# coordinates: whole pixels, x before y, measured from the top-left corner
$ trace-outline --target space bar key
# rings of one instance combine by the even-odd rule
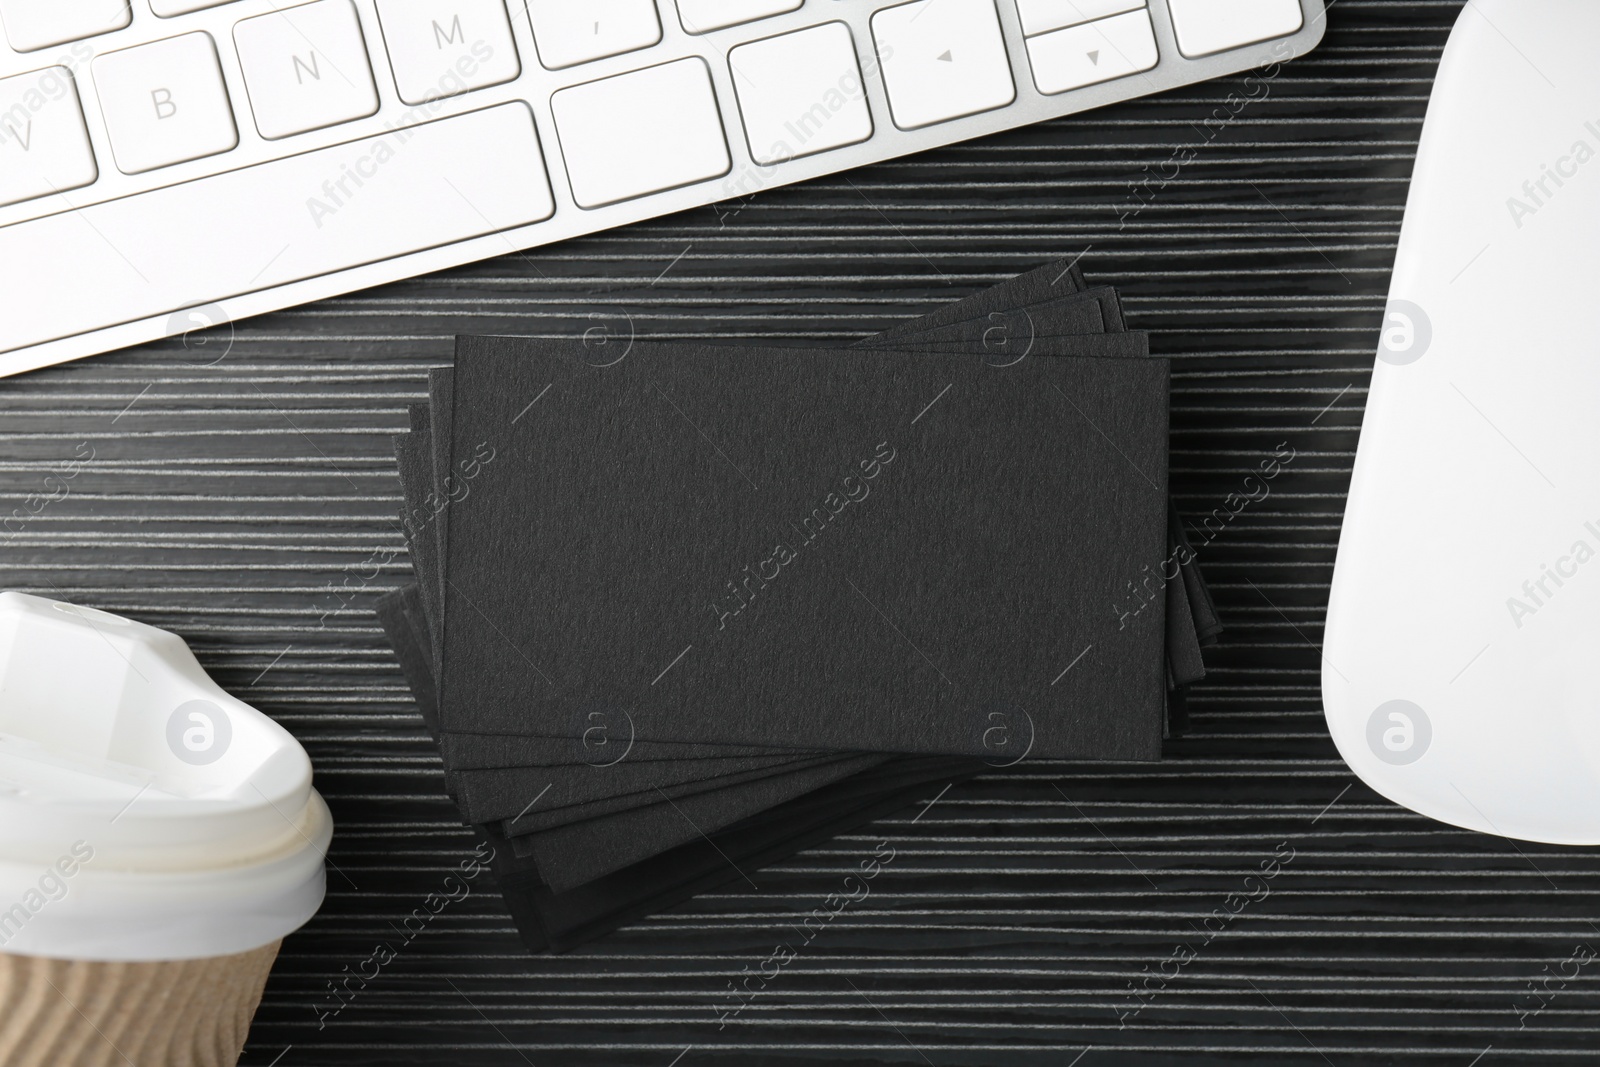
[[[531,112],[525,104],[514,102],[0,228],[0,288],[6,308],[0,319],[0,353],[215,302],[249,293],[541,221],[553,215],[554,206]]]

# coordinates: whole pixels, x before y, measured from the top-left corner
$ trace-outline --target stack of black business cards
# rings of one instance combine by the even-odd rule
[[[1146,334],[1124,331],[1117,294],[1056,263],[843,351],[560,339],[460,338],[454,367],[438,370],[397,449],[406,499],[403,519],[418,583],[383,600],[380,614],[441,750],[452,798],[495,848],[494,869],[526,944],[560,950],[758,869],[972,775],[1029,759],[1158,760],[1164,735],[1181,722],[1181,690],[1204,674],[1200,650],[1219,627],[1167,496],[1168,361],[1150,356]]]

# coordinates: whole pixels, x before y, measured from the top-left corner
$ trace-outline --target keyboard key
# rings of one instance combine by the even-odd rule
[[[654,0],[525,0],[540,60],[543,66],[553,70],[652,46],[661,40],[662,32]]]
[[[276,139],[373,115],[378,110],[379,102],[358,17],[350,0],[320,0],[240,21],[233,32],[256,125],[263,138]]]
[[[219,6],[225,3],[233,2],[233,0],[151,0],[151,7],[155,14],[162,17],[170,17]]]
[[[4,25],[5,37],[13,50],[27,52],[75,41],[126,27],[131,23],[130,0],[0,0],[0,24]]]
[[[100,55],[93,62],[94,80],[118,168],[124,173],[135,174],[231,150],[239,141],[213,40],[208,33],[196,32]]]
[[[377,0],[381,26],[400,97],[406,104],[415,105],[511,81],[522,72],[504,0]]]
[[[55,66],[36,72],[0,80],[0,206],[89,185],[99,176],[73,80],[67,68]]]
[[[804,0],[678,0],[679,20],[688,34],[699,34],[796,10],[802,6]]]
[[[895,124],[902,129],[913,129],[1005,106],[1016,97],[1010,66],[993,0],[921,0],[876,12],[871,23]]]
[[[560,90],[551,99],[558,136],[575,199],[581,207],[592,208],[717,177],[729,172],[731,162],[709,69],[701,58],[693,57]]]
[[[865,141],[872,135],[873,126],[864,91],[851,31],[845,23],[833,22],[735,47],[728,57],[752,158],[767,165]]]
[[[1304,19],[1299,0],[1168,0],[1180,49],[1186,57],[1197,58],[1296,33],[1303,27]]]
[[[1028,38],[1027,45],[1035,83],[1041,93],[1054,94],[1135,74],[1155,68],[1159,60],[1158,48],[1148,11],[1140,10]]]
[[[1147,7],[1146,0],[1016,0],[1024,33],[1031,36]]]
[[[71,333],[169,314],[204,300],[226,303],[227,298],[534,223],[550,217],[554,209],[530,110],[517,102],[406,128],[404,135],[389,133],[1,228],[6,255],[0,258],[0,292],[7,294],[2,349],[21,348]]]

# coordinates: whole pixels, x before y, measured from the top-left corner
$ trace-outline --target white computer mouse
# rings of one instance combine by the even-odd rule
[[[1338,553],[1323,652],[1323,701],[1332,736],[1349,766],[1376,791],[1420,813],[1451,824],[1515,838],[1566,844],[1600,844],[1600,359],[1600,62],[1600,4],[1590,0],[1472,0],[1460,16],[1439,68],[1414,175]]]

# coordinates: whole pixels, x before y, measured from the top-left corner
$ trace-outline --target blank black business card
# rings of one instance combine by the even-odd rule
[[[504,442],[467,506],[449,509],[441,724],[447,730],[577,735],[593,708],[627,709],[641,739],[987,756],[1001,735],[1036,757],[1158,759],[1165,678],[1160,617],[1120,632],[1107,622],[1120,585],[1166,551],[1166,364],[1126,356],[1145,347],[1142,334],[1052,339],[1053,358],[995,368],[976,358],[922,353],[739,349],[638,344],[623,362],[597,369],[568,341],[462,338],[454,374],[453,454],[465,455],[481,441]]]

